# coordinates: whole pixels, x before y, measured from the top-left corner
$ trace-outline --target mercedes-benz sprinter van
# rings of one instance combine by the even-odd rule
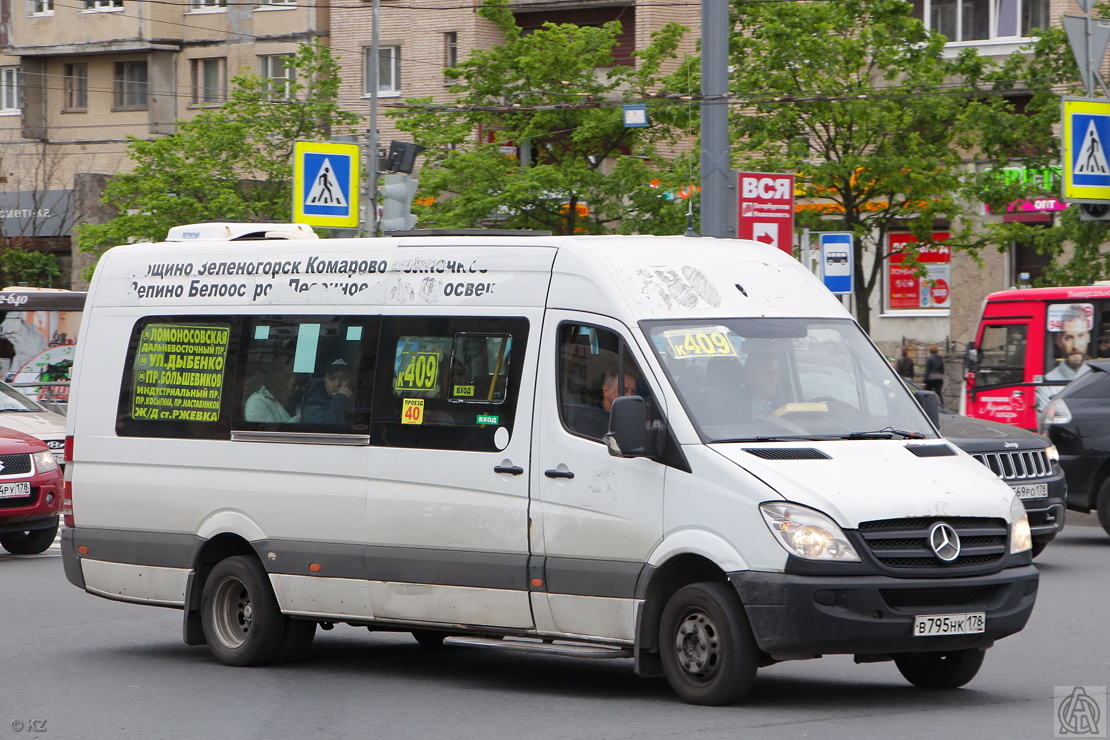
[[[183,610],[185,642],[207,645],[218,660],[231,665],[263,664],[303,656],[319,623],[412,632],[420,642],[632,659],[639,675],[664,675],[685,701],[718,705],[743,698],[761,665],[840,653],[864,662],[890,660],[918,687],[953,688],[972,679],[993,642],[1023,629],[1032,609],[1038,584],[1024,506],[997,476],[945,440],[861,328],[819,281],[783,252],[757,242],[679,237],[414,236],[320,240],[281,226],[207,225],[176,228],[165,243],[116,246],[100,259],[87,296],[68,420],[64,564],[70,582],[99,597]]]

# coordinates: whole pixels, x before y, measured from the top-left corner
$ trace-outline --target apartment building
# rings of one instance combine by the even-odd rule
[[[288,73],[283,62],[303,42],[328,40],[330,4],[289,0],[258,0],[248,3],[225,0],[0,0],[0,217],[0,237],[20,237],[22,243],[67,255],[73,225],[99,216],[99,194],[108,176],[132,168],[126,154],[127,136],[146,138],[174,132],[177,120],[186,120],[205,107],[220,105],[226,98],[229,79],[244,68],[272,78],[280,86]]]
[[[407,98],[430,97],[437,103],[451,102],[450,81],[442,72],[465,58],[469,50],[489,48],[503,41],[497,27],[477,15],[478,4],[457,3],[450,0],[431,0],[415,6],[398,0],[380,0],[378,98],[386,103]],[[680,53],[694,53],[700,22],[700,0],[659,3],[646,0],[512,0],[510,7],[521,29],[540,28],[545,22],[599,25],[614,20],[620,21],[622,30],[614,54],[614,64],[632,64],[634,50],[647,46],[653,33],[672,21],[691,28]],[[369,108],[372,89],[370,57],[372,28],[369,22],[369,2],[363,2],[362,7],[351,4],[336,5],[332,11],[332,48],[344,71],[341,99],[343,107],[365,114]],[[390,139],[408,140],[408,135],[397,131],[388,117],[381,114],[378,127],[380,140],[387,146]]]

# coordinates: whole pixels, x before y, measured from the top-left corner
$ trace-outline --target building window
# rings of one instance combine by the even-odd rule
[[[83,9],[96,11],[105,10],[115,10],[123,8],[123,0],[83,0]]]
[[[444,68],[453,68],[457,66],[458,62],[458,36],[456,32],[448,32],[444,34]]]
[[[378,81],[377,94],[394,95],[400,95],[401,55],[401,46],[381,46],[379,50]],[[371,81],[372,77],[371,50],[366,48],[364,54],[364,95],[371,95],[373,90]]]
[[[227,6],[227,0],[191,0],[191,10],[224,10]]]
[[[31,15],[52,15],[54,12],[54,5],[53,0],[29,0],[29,11]]]
[[[196,59],[191,61],[192,96],[191,102],[195,105],[205,105],[218,104],[224,102],[226,93],[226,58],[211,58],[209,59]]]
[[[83,111],[87,109],[87,90],[88,80],[86,63],[79,64],[65,64],[64,69],[65,103],[64,109],[68,111]]]
[[[259,57],[259,73],[261,77],[267,80],[270,93],[272,99],[287,99],[291,97],[291,86],[295,78],[295,72],[292,55],[267,55]]]
[[[927,27],[944,35],[952,42],[987,41],[1028,37],[1033,28],[1047,29],[1050,25],[1050,0],[913,0],[913,15],[923,21]]]
[[[17,66],[0,67],[0,113],[18,113],[21,107],[19,75],[21,69]]]
[[[297,0],[258,0],[258,5],[263,7],[268,6],[291,6],[296,5]]]
[[[146,109],[148,104],[147,64],[144,60],[134,62],[116,62],[114,80],[114,108],[119,109]]]

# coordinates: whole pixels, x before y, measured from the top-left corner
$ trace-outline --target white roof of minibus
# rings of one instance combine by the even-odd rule
[[[839,301],[794,258],[771,246],[753,241],[675,236],[441,236],[431,235],[361,239],[209,241],[146,243],[115,247],[102,256],[90,292],[96,305],[188,306],[193,305],[375,305],[544,306],[594,312],[625,319],[731,316],[848,316]],[[195,288],[223,283],[245,286],[244,296],[200,295]],[[262,272],[271,263],[289,268],[289,272]],[[259,285],[272,287],[262,295]],[[352,282],[359,291],[347,292]]]

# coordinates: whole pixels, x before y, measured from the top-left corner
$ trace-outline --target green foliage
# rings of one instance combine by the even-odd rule
[[[49,254],[17,247],[9,247],[0,252],[0,285],[4,286],[23,285],[48,288],[56,286],[61,276],[61,272],[55,257]]]
[[[104,224],[84,224],[77,229],[79,250],[100,254],[108,248],[125,242],[162,240],[171,226],[208,221],[290,221],[291,215],[292,147],[297,139],[326,140],[339,128],[354,126],[359,116],[338,108],[339,66],[326,47],[303,44],[289,63],[294,69],[296,78],[279,100],[267,80],[247,70],[233,79],[229,100],[218,108],[201,111],[192,121],[179,121],[177,134],[148,140],[130,137],[129,155],[136,164],[134,171],[113,177],[101,199],[121,214]]]
[[[659,88],[661,63],[673,57],[685,29],[671,23],[656,34],[649,45],[637,53],[637,67],[612,65],[611,55],[620,26],[615,21],[598,28],[549,23],[529,34],[522,33],[503,0],[488,0],[479,12],[502,31],[505,43],[486,50],[477,50],[446,74],[456,81],[457,107],[428,105],[391,111],[400,129],[411,132],[415,142],[428,148],[420,175],[420,197],[430,202],[416,210],[421,228],[495,225],[505,228],[545,229],[560,233],[679,233],[685,225],[683,205],[668,200],[648,183],[654,179],[675,182],[668,163],[660,157],[658,144],[677,140],[677,129],[654,120],[648,128],[624,128],[620,100],[648,95]],[[502,152],[502,146],[531,146],[530,165]],[[418,104],[430,104],[431,100],[412,100]],[[589,207],[583,216],[579,204]]]
[[[732,116],[734,157],[741,169],[796,172],[804,196],[826,207],[799,214],[798,227],[854,232],[856,265],[866,265],[865,252],[875,257],[856,283],[856,313],[865,329],[869,327],[869,299],[886,263],[883,247],[891,230],[911,230],[926,247],[937,222],[949,222],[952,248],[976,251],[992,244],[991,238],[974,230],[979,218],[970,218],[982,203],[963,199],[975,185],[998,179],[976,177],[968,159],[1004,164],[1031,151],[1046,159],[1053,155],[1042,99],[1052,92],[1044,80],[1029,76],[1027,57],[1015,56],[999,66],[968,48],[952,59],[944,55],[945,37],[925,29],[905,0],[830,0],[826,2],[746,4],[735,7],[737,27],[731,43],[732,89],[751,102]],[[1033,87],[1033,118],[1020,116],[1011,93],[1020,84]],[[1058,79],[1067,67],[1054,58],[1036,72]],[[917,265],[912,251],[905,261]]]

